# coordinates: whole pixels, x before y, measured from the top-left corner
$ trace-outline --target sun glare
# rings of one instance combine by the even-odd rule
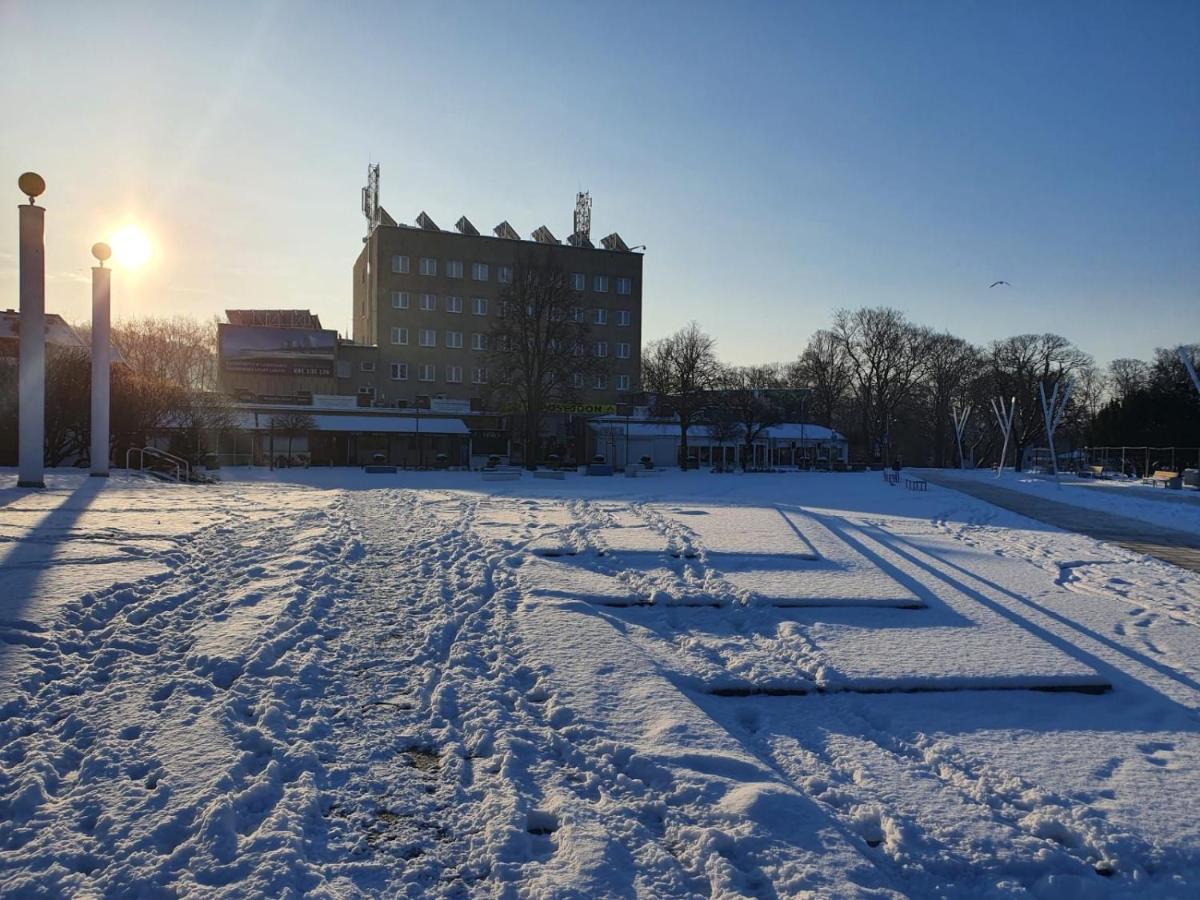
[[[151,255],[151,246],[148,238],[140,229],[133,225],[127,225],[112,235],[110,242],[115,261],[124,267],[133,269],[143,266],[149,259]]]

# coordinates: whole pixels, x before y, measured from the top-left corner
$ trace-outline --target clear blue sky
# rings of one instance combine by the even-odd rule
[[[368,159],[382,162],[382,204],[404,222],[425,210],[444,228],[466,213],[482,231],[507,218],[525,235],[541,224],[565,237],[576,190],[591,190],[595,232],[645,244],[645,336],[659,336],[694,318],[717,336],[723,356],[734,362],[791,358],[837,306],[894,304],[919,321],[979,342],[1022,331],[1058,330],[1103,361],[1200,338],[1200,2],[958,2],[421,4],[67,4],[6,0],[0,6],[0,173],[16,206],[15,175],[32,167],[47,178],[49,308],[76,320],[87,315],[90,243],[130,220],[150,231],[158,251],[152,267],[114,279],[117,311],[214,315],[228,306],[308,306],[342,330],[349,320],[350,271],[363,231],[358,198]],[[0,291],[16,306],[16,212],[0,220]]]

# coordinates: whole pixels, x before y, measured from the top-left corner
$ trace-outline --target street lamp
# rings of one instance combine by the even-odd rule
[[[112,255],[112,249],[105,242],[96,242],[90,250],[99,264],[92,268],[92,342],[91,427],[91,477],[108,477],[110,460],[110,382],[111,378],[110,309],[110,283],[111,269],[104,268],[104,264]]]
[[[18,486],[44,488],[45,367],[45,297],[44,208],[35,205],[35,199],[45,191],[45,180],[35,172],[24,172],[18,179],[19,190],[29,199],[28,205],[19,205],[19,308],[20,312],[19,365]]]

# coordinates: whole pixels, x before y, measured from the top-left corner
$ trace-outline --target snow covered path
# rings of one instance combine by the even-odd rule
[[[1099,540],[1118,544],[1136,553],[1145,554],[1200,573],[1200,529],[1168,527],[1147,520],[1145,509],[1166,503],[1184,507],[1187,512],[1200,512],[1200,497],[1178,496],[1165,492],[1132,498],[1115,494],[1116,488],[1110,489],[1105,500],[1135,500],[1134,510],[1143,513],[1139,519],[1115,511],[1130,504],[1106,504],[1111,508],[1079,506],[1063,501],[1064,497],[1074,499],[1085,496],[1079,492],[1105,482],[1094,482],[1086,488],[1081,480],[1073,483],[1074,490],[1050,496],[1012,489],[1014,482],[1011,478],[1006,486],[981,480],[974,472],[945,474],[941,471],[927,471],[926,476],[933,482],[956,489],[993,504],[1063,529],[1086,534]],[[1127,488],[1122,492],[1127,495],[1134,488]]]
[[[868,475],[712,476],[698,473],[482,484],[474,474],[413,473],[391,478],[311,470],[277,483],[260,471],[209,489],[53,474],[47,492],[20,491],[0,472],[0,893],[268,896],[910,896],[1188,896],[1200,885],[1200,576],[1079,535],[1059,532],[948,489],[910,494]]]

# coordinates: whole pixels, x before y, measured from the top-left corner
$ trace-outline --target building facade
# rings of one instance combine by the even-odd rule
[[[368,392],[385,405],[416,405],[426,398],[461,400],[478,409],[489,409],[488,333],[515,267],[530,259],[564,269],[580,299],[575,315],[584,316],[591,327],[590,353],[607,359],[608,374],[587,379],[578,386],[580,403],[607,406],[627,403],[640,388],[642,313],[642,254],[628,249],[617,234],[609,235],[598,249],[585,237],[560,244],[543,226],[523,241],[507,223],[501,223],[491,236],[479,234],[464,216],[453,231],[441,230],[422,212],[415,227],[396,224],[388,217],[372,228],[353,267],[353,343],[379,348],[374,370],[367,361],[350,374],[354,389]]]

